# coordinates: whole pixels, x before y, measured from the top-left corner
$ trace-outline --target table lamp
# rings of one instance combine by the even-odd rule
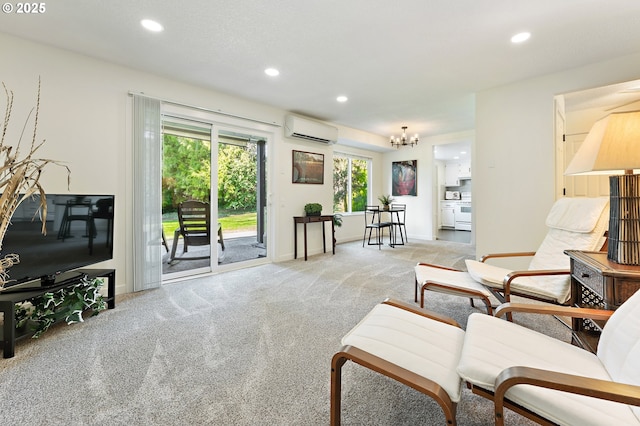
[[[597,174],[609,174],[610,192],[610,212],[608,240],[608,259],[618,264],[633,265],[640,265],[640,174],[634,174],[634,169],[640,168],[640,111],[612,113],[596,122],[593,126],[566,170],[564,175]]]

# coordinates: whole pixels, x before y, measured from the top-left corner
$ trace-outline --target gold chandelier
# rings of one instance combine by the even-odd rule
[[[406,132],[407,126],[402,126],[402,133],[400,137],[391,136],[390,141],[392,146],[398,149],[402,146],[409,146],[414,147],[413,146],[418,144],[419,138],[418,134],[416,134],[412,137],[408,139]]]

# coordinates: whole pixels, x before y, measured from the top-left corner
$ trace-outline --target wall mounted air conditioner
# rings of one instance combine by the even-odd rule
[[[337,142],[338,133],[338,129],[332,126],[320,122],[291,115],[285,117],[284,131],[286,137],[298,138],[327,144],[331,144]]]

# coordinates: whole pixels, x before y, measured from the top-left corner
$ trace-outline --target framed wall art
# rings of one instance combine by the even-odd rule
[[[324,184],[324,154],[313,153],[293,150],[292,153],[292,183],[317,184]]]
[[[395,196],[417,196],[417,160],[407,160],[409,161],[392,162],[392,195]]]

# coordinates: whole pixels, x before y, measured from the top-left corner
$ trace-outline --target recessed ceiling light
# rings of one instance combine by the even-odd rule
[[[529,32],[522,32],[515,35],[511,38],[511,42],[514,43],[521,43],[529,39],[531,35]]]
[[[348,101],[348,97],[343,95],[341,95],[336,98],[337,101],[343,103],[347,101]]]
[[[146,29],[153,32],[160,32],[164,30],[164,28],[161,24],[156,21],[148,19],[144,19],[142,20],[141,21],[141,25]]]
[[[277,69],[273,68],[268,68],[263,72],[269,76],[270,76],[274,77],[279,75],[280,72]]]

